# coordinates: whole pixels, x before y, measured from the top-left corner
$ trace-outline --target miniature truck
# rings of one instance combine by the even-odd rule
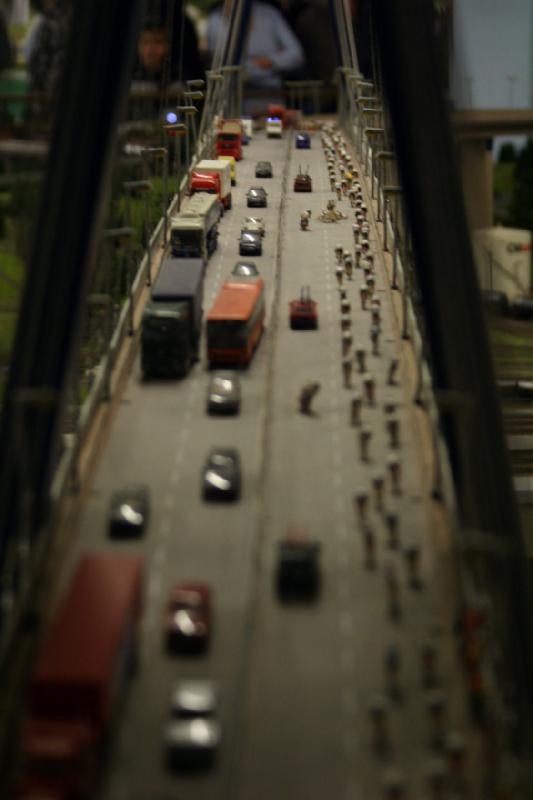
[[[180,213],[171,219],[171,251],[174,258],[203,258],[206,262],[217,247],[218,237],[218,225],[222,211],[222,206],[217,196],[203,192],[199,192],[193,195],[182,207]]]
[[[230,209],[232,204],[231,185],[231,166],[229,162],[216,159],[205,159],[197,163],[191,176],[191,186],[190,190],[191,194],[198,192],[207,192],[211,194],[218,194],[219,198],[223,205],[224,209]]]
[[[242,151],[243,129],[240,119],[231,119],[229,120],[220,120],[218,130],[216,144],[216,152],[217,156],[224,155],[228,155],[233,156],[237,162],[242,159]]]
[[[16,795],[21,800],[41,798],[89,798],[97,796],[106,745],[113,728],[115,714],[120,706],[127,681],[136,666],[139,628],[142,603],[143,558],[131,555],[92,554],[82,557],[50,627],[38,651],[30,681],[28,716],[21,725],[21,773]]]
[[[202,318],[203,287],[205,266],[202,259],[170,259],[164,261],[143,314],[141,336],[141,370],[145,379],[152,377],[175,377],[187,375],[192,364],[198,357]]]
[[[267,138],[281,138],[282,136],[283,124],[281,119],[276,118],[272,117],[268,117],[266,121],[266,132]]]

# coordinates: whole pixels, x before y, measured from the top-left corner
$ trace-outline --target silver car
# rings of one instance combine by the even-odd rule
[[[175,718],[189,719],[199,717],[215,717],[218,709],[218,688],[215,681],[202,679],[179,680],[172,689],[171,698],[171,714]]]
[[[232,372],[227,371],[225,372],[215,372],[210,378],[207,396],[207,413],[212,415],[233,414],[238,414],[240,410],[241,394],[238,376]]]

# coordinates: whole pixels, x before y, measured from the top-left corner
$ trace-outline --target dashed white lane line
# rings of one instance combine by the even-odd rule
[[[353,756],[358,747],[359,740],[355,732],[346,730],[343,735],[342,742],[343,751],[347,757]]]
[[[167,517],[161,521],[159,528],[159,536],[164,539],[168,537],[170,533],[171,529],[171,520]]]
[[[166,511],[169,511],[174,507],[175,503],[175,496],[172,492],[167,492],[164,497],[163,501],[163,505]]]
[[[332,476],[332,481],[336,490],[339,491],[342,485],[343,480],[342,476],[339,472],[335,472]]]
[[[161,592],[161,574],[158,572],[153,572],[149,579],[148,588],[148,594],[153,597],[158,596]]]
[[[338,582],[337,587],[337,591],[340,602],[346,602],[350,595],[350,583],[345,579],[343,579]]]
[[[348,531],[345,525],[338,525],[336,529],[337,536],[341,542],[346,542],[348,539]],[[344,513],[342,513],[342,517],[344,520]]]
[[[182,474],[180,469],[179,468],[175,466],[171,471],[169,477],[170,484],[174,487],[179,483]]]
[[[341,707],[343,712],[347,715],[352,716],[356,714],[357,710],[357,702],[356,695],[354,689],[348,686],[343,686],[341,690]]]
[[[351,674],[355,673],[355,655],[351,649],[343,649],[340,656],[340,666],[342,674]]]
[[[348,612],[341,612],[339,619],[339,627],[342,634],[346,636],[352,636],[354,633],[355,627],[353,615]]]
[[[165,559],[167,554],[166,546],[162,544],[158,544],[153,552],[152,559],[154,566],[159,567]]]

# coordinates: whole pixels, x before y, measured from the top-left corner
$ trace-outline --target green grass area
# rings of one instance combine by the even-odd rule
[[[3,250],[0,243],[0,309],[7,304],[18,303],[22,291],[24,278],[24,265],[21,260],[15,253]]]

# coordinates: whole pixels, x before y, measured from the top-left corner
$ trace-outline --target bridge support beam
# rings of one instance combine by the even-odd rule
[[[469,226],[471,230],[492,227],[494,219],[493,182],[492,139],[463,139],[458,143],[460,158],[464,199]]]

